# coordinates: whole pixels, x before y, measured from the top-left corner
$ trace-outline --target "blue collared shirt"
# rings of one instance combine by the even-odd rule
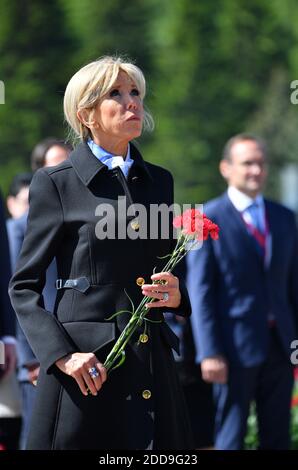
[[[126,179],[127,179],[129,171],[134,162],[130,155],[130,145],[128,144],[127,154],[125,159],[121,156],[117,156],[110,153],[101,147],[97,144],[90,138],[87,143],[93,154],[104,164],[110,169],[112,169],[118,166],[122,171]]]

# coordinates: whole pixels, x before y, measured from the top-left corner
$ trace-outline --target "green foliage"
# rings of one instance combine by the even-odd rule
[[[0,106],[0,165],[6,168],[5,178],[10,178],[20,160],[26,168],[31,150],[40,139],[50,135],[65,136],[66,130],[63,123],[62,104],[63,92],[70,77],[80,66],[102,55],[109,54],[129,55],[144,70],[148,84],[147,103],[155,118],[156,128],[152,135],[144,135],[140,141],[145,158],[169,168],[174,174],[176,181],[176,199],[181,202],[202,202],[218,194],[225,186],[218,172],[218,164],[225,141],[237,132],[253,129],[269,141],[273,167],[268,192],[278,196],[278,176],[281,168],[288,161],[298,162],[297,114],[296,107],[290,103],[290,82],[298,77],[298,37],[297,26],[298,12],[293,0],[267,2],[263,0],[223,0],[219,2],[202,2],[190,0],[112,0],[108,2],[89,0],[54,0],[48,3],[37,0],[0,0],[0,78],[6,85],[6,104]],[[3,169],[0,184],[4,182]]]
[[[258,448],[259,442],[258,437],[257,420],[255,403],[253,403],[250,410],[250,414],[248,419],[247,432],[245,439],[245,449],[250,450],[254,450]],[[296,405],[291,407],[291,449],[298,450],[298,405]],[[296,379],[294,386],[293,397],[298,397],[298,382]]]
[[[146,74],[149,69],[151,51],[148,31],[150,27],[150,5],[146,2],[139,0],[130,1],[124,0],[110,0],[107,2],[97,2],[93,0],[60,0],[60,3],[65,13],[65,18],[77,40],[78,46],[74,55],[76,66],[78,67],[103,55],[118,55],[127,56],[141,65]]]
[[[0,164],[4,165],[11,160],[28,162],[28,158],[33,147],[40,139],[50,135],[63,136],[64,132],[61,108],[61,104],[65,83],[65,72],[71,44],[65,32],[60,10],[55,2],[41,2],[37,0],[29,0],[21,3],[16,0],[0,0],[1,21],[0,36],[0,75],[5,85],[5,104],[0,106]]]
[[[254,402],[251,406],[250,413],[247,423],[247,433],[245,439],[245,449],[248,450],[256,450],[258,447],[258,437],[257,420],[255,403]]]
[[[277,66],[286,71],[288,59],[285,51],[290,49],[293,36],[279,20],[270,2],[225,0],[219,3],[215,10],[213,2],[173,1],[168,0],[163,3],[163,13],[155,21],[157,32],[156,39],[159,43],[159,52],[156,56],[156,99],[159,115],[156,143],[163,162],[172,169],[178,181],[180,197],[192,197],[191,203],[201,201],[218,194],[221,183],[217,168],[222,148],[227,138],[246,129],[249,118],[257,112],[270,82],[272,72]],[[285,99],[289,103],[289,96]]]

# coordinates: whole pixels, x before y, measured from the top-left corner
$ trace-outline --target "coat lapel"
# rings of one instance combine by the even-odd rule
[[[260,265],[263,266],[263,260],[259,252],[254,239],[252,235],[250,235],[240,213],[239,213],[230,200],[226,192],[223,197],[224,212],[227,216],[228,222],[232,227],[232,231],[237,234],[237,242],[243,245],[245,250],[253,255]]]
[[[87,143],[81,142],[73,151],[70,156],[70,160],[75,171],[78,176],[84,185],[88,186],[95,176],[100,172],[108,172],[106,165],[101,162],[92,152],[89,147]],[[131,149],[131,156],[134,161],[132,168],[133,172],[140,170],[145,176],[153,180],[153,178],[147,164],[146,163],[137,149],[136,146],[130,143]]]

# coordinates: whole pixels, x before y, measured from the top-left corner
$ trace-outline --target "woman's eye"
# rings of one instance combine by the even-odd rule
[[[135,88],[136,89],[132,89],[131,91],[131,94],[134,96],[139,96],[140,95],[139,90]]]
[[[112,91],[111,89],[109,96],[112,97],[119,96],[120,93],[118,89],[113,89]]]

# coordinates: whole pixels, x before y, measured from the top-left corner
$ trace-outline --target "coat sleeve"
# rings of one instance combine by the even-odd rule
[[[0,336],[10,336],[15,334],[15,315],[10,302],[8,294],[8,286],[11,273],[10,265],[9,248],[7,236],[6,227],[3,208],[1,194],[0,196],[0,250],[1,254],[0,259]]]
[[[63,209],[58,191],[51,177],[42,169],[36,172],[30,187],[30,205],[27,230],[18,263],[16,272],[11,280],[9,292],[13,306],[16,312],[21,326],[24,331],[35,354],[44,369],[49,372],[52,365],[60,358],[76,350],[69,340],[57,318],[44,308],[42,293],[45,284],[46,270],[55,255],[62,238],[64,224]]]
[[[213,248],[212,242],[210,238],[204,242],[201,248],[189,252],[186,258],[187,266],[187,284],[192,310],[191,322],[197,357],[199,361],[205,358],[224,354],[218,322],[218,316],[216,300],[217,296],[217,264]]]
[[[28,213],[26,213],[19,218],[15,219],[9,219],[7,223],[7,231],[9,243],[11,264],[12,272],[14,273],[16,269],[17,260],[21,250],[22,244],[24,239],[24,235],[26,230]],[[19,324],[16,320],[16,336],[17,342],[18,364],[19,368],[29,364],[37,363],[37,359],[36,359],[24,333]],[[28,371],[21,372],[28,378]]]

